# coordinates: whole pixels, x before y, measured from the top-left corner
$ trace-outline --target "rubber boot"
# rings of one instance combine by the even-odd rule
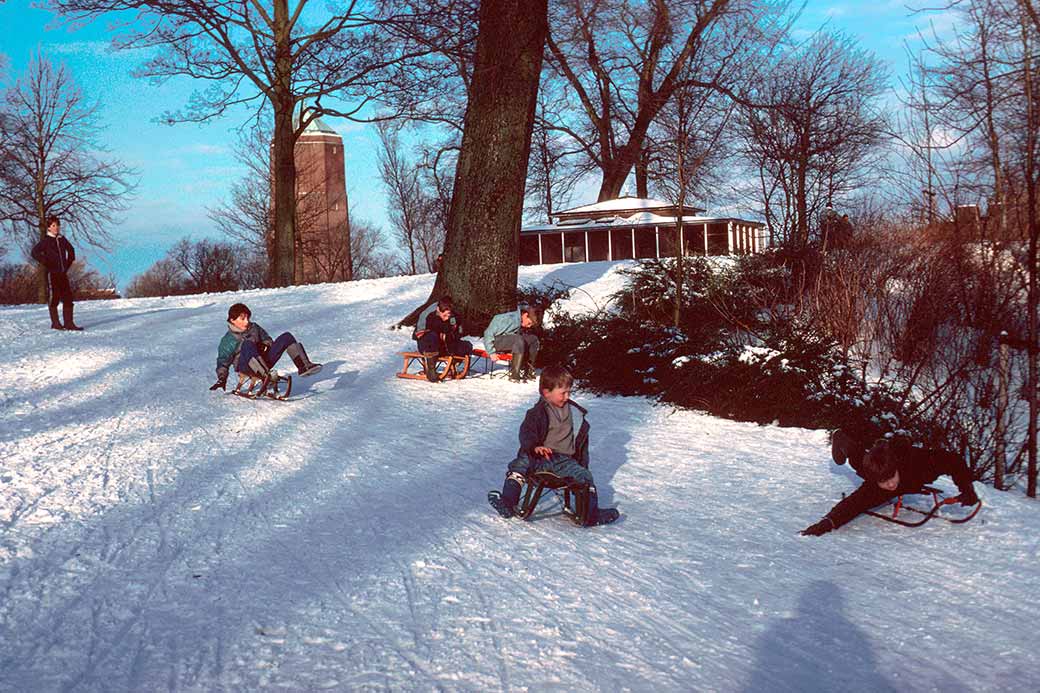
[[[423,352],[424,358],[423,364],[426,377],[429,382],[434,383],[439,382],[439,377],[436,368],[436,366],[439,356],[438,352]]]
[[[522,475],[515,472],[510,472],[505,479],[501,493],[494,491],[489,492],[488,497],[488,501],[492,506],[502,517],[507,519],[513,517],[516,513],[516,506],[519,501],[521,486]]]
[[[607,524],[616,520],[619,516],[618,510],[611,508],[598,508],[598,496],[595,486],[590,486],[588,491],[586,515],[584,519],[583,526],[590,527],[602,524]]]
[[[524,382],[523,374],[524,360],[523,353],[518,351],[513,351],[510,365],[509,380],[513,382]]]
[[[302,344],[297,341],[287,347],[286,352],[290,357],[297,368],[299,375],[304,377],[313,375],[317,373],[322,369],[322,365],[311,362]]]

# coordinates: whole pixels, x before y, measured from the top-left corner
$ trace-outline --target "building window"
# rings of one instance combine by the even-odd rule
[[[589,261],[605,261],[610,259],[608,231],[605,230],[588,231],[589,253]]]
[[[564,260],[567,262],[582,262],[586,261],[585,232],[570,232],[564,234],[565,253]]]
[[[636,258],[640,259],[657,258],[657,247],[656,232],[654,228],[641,228],[635,230]]]
[[[708,225],[707,234],[707,254],[712,255],[725,255],[729,253],[729,231],[727,223],[713,223]]]
[[[538,235],[530,235],[528,236],[521,236],[519,244],[519,263],[522,265],[535,265],[539,264],[539,256]]]
[[[557,264],[563,262],[562,234],[558,233],[550,234],[539,234],[541,244],[542,260],[542,264]]]
[[[632,229],[611,229],[612,260],[633,259],[632,234]]]

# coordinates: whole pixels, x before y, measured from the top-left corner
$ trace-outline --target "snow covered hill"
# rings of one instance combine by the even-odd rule
[[[643,399],[574,395],[590,410],[592,466],[604,505],[617,505],[623,517],[614,525],[582,531],[552,512],[527,523],[501,520],[484,502],[516,450],[519,423],[537,388],[482,376],[440,385],[394,378],[409,333],[386,328],[427,296],[433,278],[429,275],[282,290],[79,304],[83,334],[53,332],[41,307],[0,309],[0,337],[6,363],[0,392],[0,691],[510,690],[763,691],[1038,691],[1040,551],[1036,502],[976,485],[986,507],[964,527],[935,521],[912,531],[865,517],[823,538],[797,535],[857,483],[849,470],[830,463],[825,432],[764,427],[655,406]],[[249,303],[255,320],[273,334],[290,329],[326,368],[313,379],[299,381],[297,402],[253,402],[208,391],[228,305],[237,300]],[[612,264],[522,268],[521,283],[561,281],[577,287],[575,302],[598,306],[622,283]]]

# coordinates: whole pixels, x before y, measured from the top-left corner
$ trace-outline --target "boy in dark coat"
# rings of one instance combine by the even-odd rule
[[[73,246],[60,232],[60,219],[54,215],[47,218],[47,235],[32,248],[31,256],[47,270],[49,292],[50,296],[48,305],[52,329],[78,331],[82,329],[75,324],[73,318],[73,293],[67,274],[76,258]],[[58,320],[57,304],[62,302],[64,324]]]
[[[437,357],[445,355],[466,356],[471,354],[473,348],[471,343],[461,338],[461,330],[453,313],[453,303],[450,296],[446,295],[420,313],[413,336],[417,343],[418,350],[425,355],[425,370],[428,381],[439,382],[436,370]]]
[[[489,502],[503,518],[514,516],[526,474],[542,470],[550,470],[559,477],[587,484],[589,490],[586,526],[610,523],[619,517],[618,510],[611,508],[598,508],[598,498],[592,474],[589,470],[589,424],[586,418],[587,411],[569,399],[574,377],[564,368],[559,366],[549,366],[542,371],[539,384],[541,398],[526,414],[519,433],[520,445],[516,458],[509,465],[502,492],[492,491],[488,494]]]
[[[230,367],[233,363],[240,376],[250,376],[265,379],[265,386],[271,370],[283,353],[288,353],[302,376],[309,376],[319,372],[323,366],[311,362],[302,345],[288,332],[281,333],[274,341],[259,324],[250,322],[251,312],[245,304],[237,303],[228,308],[228,330],[219,344],[216,366],[217,380],[209,390],[225,389]]]
[[[860,514],[901,495],[920,491],[922,487],[933,482],[943,474],[951,476],[960,491],[959,499],[962,505],[975,505],[979,500],[974,491],[972,475],[965,462],[959,455],[945,450],[913,447],[905,438],[890,439],[880,438],[868,451],[839,429],[832,438],[832,455],[836,463],[844,464],[847,460],[864,482],[858,489],[840,502],[821,520],[802,531],[803,535],[818,536],[842,526]]]

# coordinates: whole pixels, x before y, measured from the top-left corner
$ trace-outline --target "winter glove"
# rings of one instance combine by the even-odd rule
[[[835,529],[834,522],[829,517],[825,517],[820,521],[802,530],[801,534],[805,536],[819,536]]]
[[[222,378],[217,380],[209,389],[210,391],[214,391],[218,389],[225,390],[226,392],[226,379]]]

